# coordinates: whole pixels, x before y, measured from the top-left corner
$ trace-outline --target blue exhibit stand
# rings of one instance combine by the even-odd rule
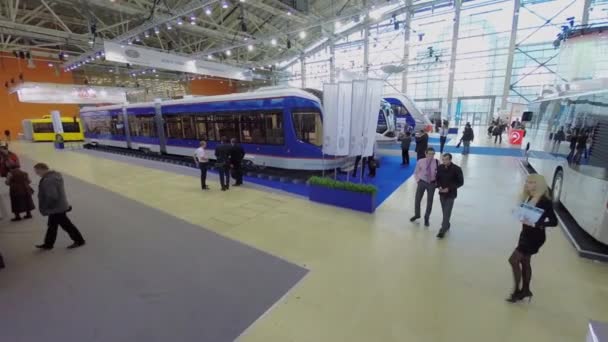
[[[376,194],[356,192],[337,189],[314,185],[310,185],[309,192],[309,199],[315,202],[337,206],[363,212],[372,213],[375,211]]]

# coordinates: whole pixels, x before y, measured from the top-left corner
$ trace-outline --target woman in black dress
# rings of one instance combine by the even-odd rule
[[[522,195],[522,201],[535,206],[543,210],[543,213],[537,222],[523,222],[522,230],[519,239],[519,243],[508,260],[512,268],[514,281],[514,288],[513,292],[507,300],[513,303],[526,298],[530,300],[533,294],[530,290],[530,281],[532,276],[531,261],[532,255],[536,254],[544,243],[546,238],[545,233],[545,227],[553,227],[557,225],[557,218],[553,209],[553,204],[550,197],[545,179],[542,175],[536,174],[530,174],[527,178]]]
[[[5,183],[9,186],[9,190],[11,203],[11,209],[15,216],[11,221],[21,221],[21,213],[25,213],[24,219],[32,218],[31,211],[35,209],[34,203],[32,198],[33,190],[30,186],[31,182],[27,173],[23,171],[17,166],[13,166],[9,173]]]

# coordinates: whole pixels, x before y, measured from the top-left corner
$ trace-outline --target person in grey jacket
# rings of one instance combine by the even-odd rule
[[[40,211],[43,216],[48,216],[48,227],[45,238],[44,243],[40,245],[36,245],[37,248],[48,250],[53,248],[55,243],[59,225],[69,235],[73,242],[68,248],[70,249],[79,247],[84,245],[85,241],[80,232],[67,216],[67,213],[72,209],[67,200],[63,179],[60,173],[49,169],[47,165],[43,163],[39,163],[34,166],[35,173],[41,177],[38,189],[38,206]]]

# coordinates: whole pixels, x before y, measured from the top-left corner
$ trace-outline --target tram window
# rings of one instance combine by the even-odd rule
[[[239,124],[238,120],[239,116],[237,115],[223,114],[213,116],[216,130],[217,130],[217,136],[221,137],[225,137],[229,139],[234,138],[240,139],[239,129],[238,128]]]
[[[35,133],[54,133],[54,131],[52,123],[33,123],[32,125],[34,134]]]
[[[241,140],[243,143],[262,144],[266,144],[264,125],[262,114],[249,113],[241,115]]]
[[[217,137],[213,123],[213,115],[195,115],[196,128],[198,135],[198,140],[217,141]]]
[[[94,116],[90,116],[84,117],[84,121],[85,127],[86,132],[94,134],[111,134],[110,126],[111,127],[110,119],[111,120],[109,116],[96,115]]]
[[[408,112],[406,108],[403,105],[399,104],[391,104],[391,106],[395,115],[400,116],[404,116],[408,114]]]
[[[241,142],[245,143],[283,145],[284,141],[284,136],[281,113],[244,113],[240,115]]]
[[[64,133],[76,133],[80,132],[80,127],[78,122],[62,122],[62,125]]]
[[[298,139],[304,142],[318,146],[322,146],[323,142],[322,141],[322,123],[320,113],[315,110],[297,110],[292,112],[295,132]]]
[[[180,118],[177,116],[167,116],[165,119],[165,133],[167,138],[180,139],[182,138],[182,126]]]
[[[193,140],[197,139],[195,128],[193,122],[193,116],[191,115],[182,115],[181,118],[183,133],[183,138],[186,139]]]
[[[143,115],[133,115],[129,116],[129,123],[131,136],[148,137],[157,137],[157,129],[154,114],[145,114]]]
[[[116,115],[111,115],[110,128],[110,133],[113,135],[118,135],[125,136],[124,120],[121,114],[114,114]]]

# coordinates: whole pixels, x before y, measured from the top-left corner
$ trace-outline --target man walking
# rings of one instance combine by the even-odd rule
[[[409,165],[410,158],[409,155],[409,151],[412,140],[410,131],[406,132],[404,138],[403,136],[401,140],[402,160],[402,165],[410,166]]]
[[[238,144],[236,139],[234,137],[230,140],[232,148],[231,157],[231,162],[233,174],[235,181],[234,186],[238,186],[242,185],[243,181],[242,161],[245,155],[245,152],[242,146]]]
[[[35,173],[41,177],[38,189],[38,206],[40,211],[43,216],[48,216],[48,226],[43,245],[36,245],[37,248],[48,250],[52,249],[56,240],[57,232],[59,225],[69,235],[73,242],[67,249],[73,249],[85,245],[85,241],[79,231],[67,216],[67,212],[71,211],[71,206],[69,205],[65,191],[63,178],[60,173],[49,169],[47,165],[43,163],[39,163],[34,166]]]
[[[232,146],[228,144],[228,140],[226,136],[222,136],[220,141],[220,145],[216,147],[215,151],[216,161],[216,166],[218,170],[220,179],[221,187],[222,191],[226,191],[229,190],[230,180],[230,163],[232,151]]]
[[[437,184],[443,216],[441,228],[436,237],[440,239],[444,237],[446,232],[450,229],[450,219],[452,210],[457,194],[457,189],[464,184],[462,169],[452,162],[452,156],[449,152],[442,155],[442,164],[438,167],[437,174]]]
[[[470,123],[467,122],[464,129],[462,139],[463,147],[462,154],[465,155],[469,154],[470,150],[470,145],[471,143],[474,139],[474,133],[472,128],[471,127]]]
[[[417,160],[421,160],[421,159],[425,158],[426,153],[428,146],[428,141],[429,137],[427,133],[422,129],[416,134],[415,138],[416,144],[415,150],[417,154]]]
[[[421,213],[421,209],[420,207],[423,195],[426,191],[427,194],[427,202],[424,220],[424,224],[427,228],[430,225],[429,220],[432,209],[434,193],[436,188],[436,179],[438,164],[438,160],[434,159],[435,151],[433,148],[427,148],[425,158],[421,159],[417,162],[414,176],[417,183],[417,187],[415,197],[415,215],[410,218],[411,223],[420,218]]]
[[[199,168],[201,173],[200,177],[202,190],[209,190],[209,188],[206,184],[206,180],[209,161],[205,151],[206,145],[206,141],[200,141],[200,147],[195,150],[194,159],[195,163]]]

